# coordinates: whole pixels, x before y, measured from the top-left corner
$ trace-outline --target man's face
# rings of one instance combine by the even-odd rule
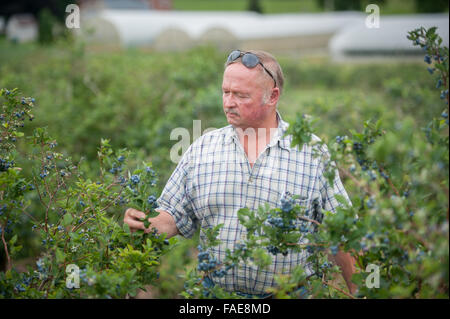
[[[240,63],[232,63],[225,69],[222,86],[223,98],[223,106],[227,119],[228,123],[237,128],[245,129],[250,127],[259,128],[264,122],[272,109],[273,105],[264,104],[265,93],[270,92],[270,84],[273,88],[273,81],[268,74],[267,79],[261,71],[260,66],[251,69],[246,67]]]

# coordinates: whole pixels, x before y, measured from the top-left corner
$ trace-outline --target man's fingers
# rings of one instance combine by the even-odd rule
[[[131,231],[134,231],[140,229],[144,230],[146,229],[143,222],[142,223],[141,219],[146,217],[145,213],[142,212],[132,208],[130,208],[125,212],[124,223],[125,223],[129,225]]]
[[[140,229],[145,230],[145,227],[143,222],[138,221],[131,219],[129,219],[124,222],[129,225],[131,231],[139,230]]]
[[[132,208],[127,209],[127,210],[125,215],[135,219],[142,219],[146,217],[145,213]]]

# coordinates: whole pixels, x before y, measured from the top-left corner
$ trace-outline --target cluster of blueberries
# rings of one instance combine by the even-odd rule
[[[147,201],[149,205],[151,205],[152,208],[156,208],[157,207],[157,203],[156,202],[157,198],[153,195],[149,195],[151,196],[148,196]]]
[[[374,208],[376,203],[374,199],[375,198],[370,197],[367,201],[366,204],[369,209],[370,209]]]
[[[8,227],[12,224],[11,220],[8,220],[8,221],[4,229],[5,233],[11,233],[12,231],[10,227]],[[3,231],[2,226],[0,226],[0,235],[1,235]]]
[[[132,175],[130,179],[130,184],[133,185],[137,185],[140,181],[140,176],[138,175]]]
[[[126,201],[122,196],[119,196],[119,198],[115,200],[115,205],[118,206],[123,205],[127,203],[127,199]]]
[[[442,99],[445,99],[448,95],[448,89],[444,90],[441,92],[440,98]]]
[[[282,230],[283,231],[287,231],[295,229],[295,225],[293,220],[292,219],[286,220],[281,217],[274,215],[269,215],[268,219],[267,220],[269,224]]]
[[[431,64],[432,62],[432,57],[428,54],[426,54],[424,58],[424,62],[428,63],[426,64]],[[436,55],[433,56],[433,57],[435,61],[436,61],[440,60],[438,61],[442,62],[444,61],[444,57]],[[425,51],[427,48],[427,46],[424,46]]]
[[[267,249],[271,254],[276,255],[281,252],[279,248],[275,246],[271,245],[267,247]],[[289,253],[286,251],[282,253],[284,255],[282,256],[286,256]]]
[[[39,258],[36,262],[37,270],[37,277],[39,277],[42,279],[43,279],[47,278],[47,267],[42,259],[43,258]]]
[[[122,165],[118,165],[115,163],[113,163],[113,165],[109,172],[114,175],[122,171]],[[126,157],[122,155],[117,158],[117,161],[120,163],[124,162],[125,158]]]
[[[348,137],[346,136],[336,136],[336,141],[339,145],[340,144]]]
[[[8,161],[4,159],[0,158],[0,172],[7,171],[8,169],[13,167],[14,165],[14,161]]]
[[[213,257],[211,257],[209,251],[207,250],[202,250],[202,248],[199,244],[198,248],[199,250],[198,256],[198,260],[199,264],[197,268],[200,271],[209,271],[217,267],[217,259]]]
[[[112,167],[109,171],[110,173],[114,175],[122,171],[122,167],[121,165],[117,165],[114,163]]]
[[[223,269],[214,269],[218,267],[218,262],[216,258],[211,256],[209,250],[203,250],[202,246],[200,244],[198,247],[199,252],[198,255],[198,260],[199,264],[196,270],[208,272],[214,270],[212,273],[212,276],[221,278],[225,276],[227,272],[227,270]],[[204,279],[208,278],[210,280],[212,280],[207,277]],[[204,287],[207,288],[209,287]]]

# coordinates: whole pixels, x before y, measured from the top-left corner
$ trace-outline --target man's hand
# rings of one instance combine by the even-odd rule
[[[124,219],[124,223],[128,224],[128,227],[129,225],[131,231],[134,232],[138,230],[143,230],[147,233],[150,232],[150,229],[146,229],[142,220],[142,219],[146,217],[145,213],[132,208],[128,208],[125,213]]]
[[[153,218],[148,219],[151,223],[149,228],[145,228],[144,223],[142,219],[146,217],[145,213],[132,208],[128,208],[125,213],[124,218],[124,223],[128,224],[132,232],[139,230],[143,230],[147,233],[151,232],[154,227],[160,235],[162,233],[167,233],[167,238],[177,235],[179,233],[172,215],[171,215],[165,211],[156,209],[159,213],[159,215]]]

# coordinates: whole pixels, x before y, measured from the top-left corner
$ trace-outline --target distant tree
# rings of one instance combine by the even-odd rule
[[[320,8],[325,9],[330,9],[336,11],[345,11],[350,10],[359,11],[364,10],[366,5],[367,5],[371,2],[370,1],[364,0],[317,0],[317,2]],[[386,1],[384,0],[378,0],[376,3],[379,5],[384,3]]]
[[[42,43],[47,43],[53,41],[53,34],[49,33],[55,23],[64,23],[66,15],[65,9],[68,4],[77,3],[77,0],[16,0],[14,1],[0,1],[0,16],[5,17],[5,25],[6,25],[10,17],[15,14],[24,13],[30,13],[35,17],[39,25],[39,41]]]
[[[423,13],[431,13],[444,12],[448,10],[449,9],[449,5],[448,0],[435,0],[431,1],[425,0],[415,0],[417,13],[418,12]]]
[[[53,42],[54,38],[54,31],[53,33],[54,26],[56,22],[56,18],[55,17],[48,8],[43,8],[45,9],[40,10],[38,14],[38,23],[39,27],[38,34],[38,39],[39,43],[43,44],[47,44]]]
[[[253,11],[259,13],[263,13],[262,7],[261,6],[259,0],[249,0],[248,9],[249,11]]]

